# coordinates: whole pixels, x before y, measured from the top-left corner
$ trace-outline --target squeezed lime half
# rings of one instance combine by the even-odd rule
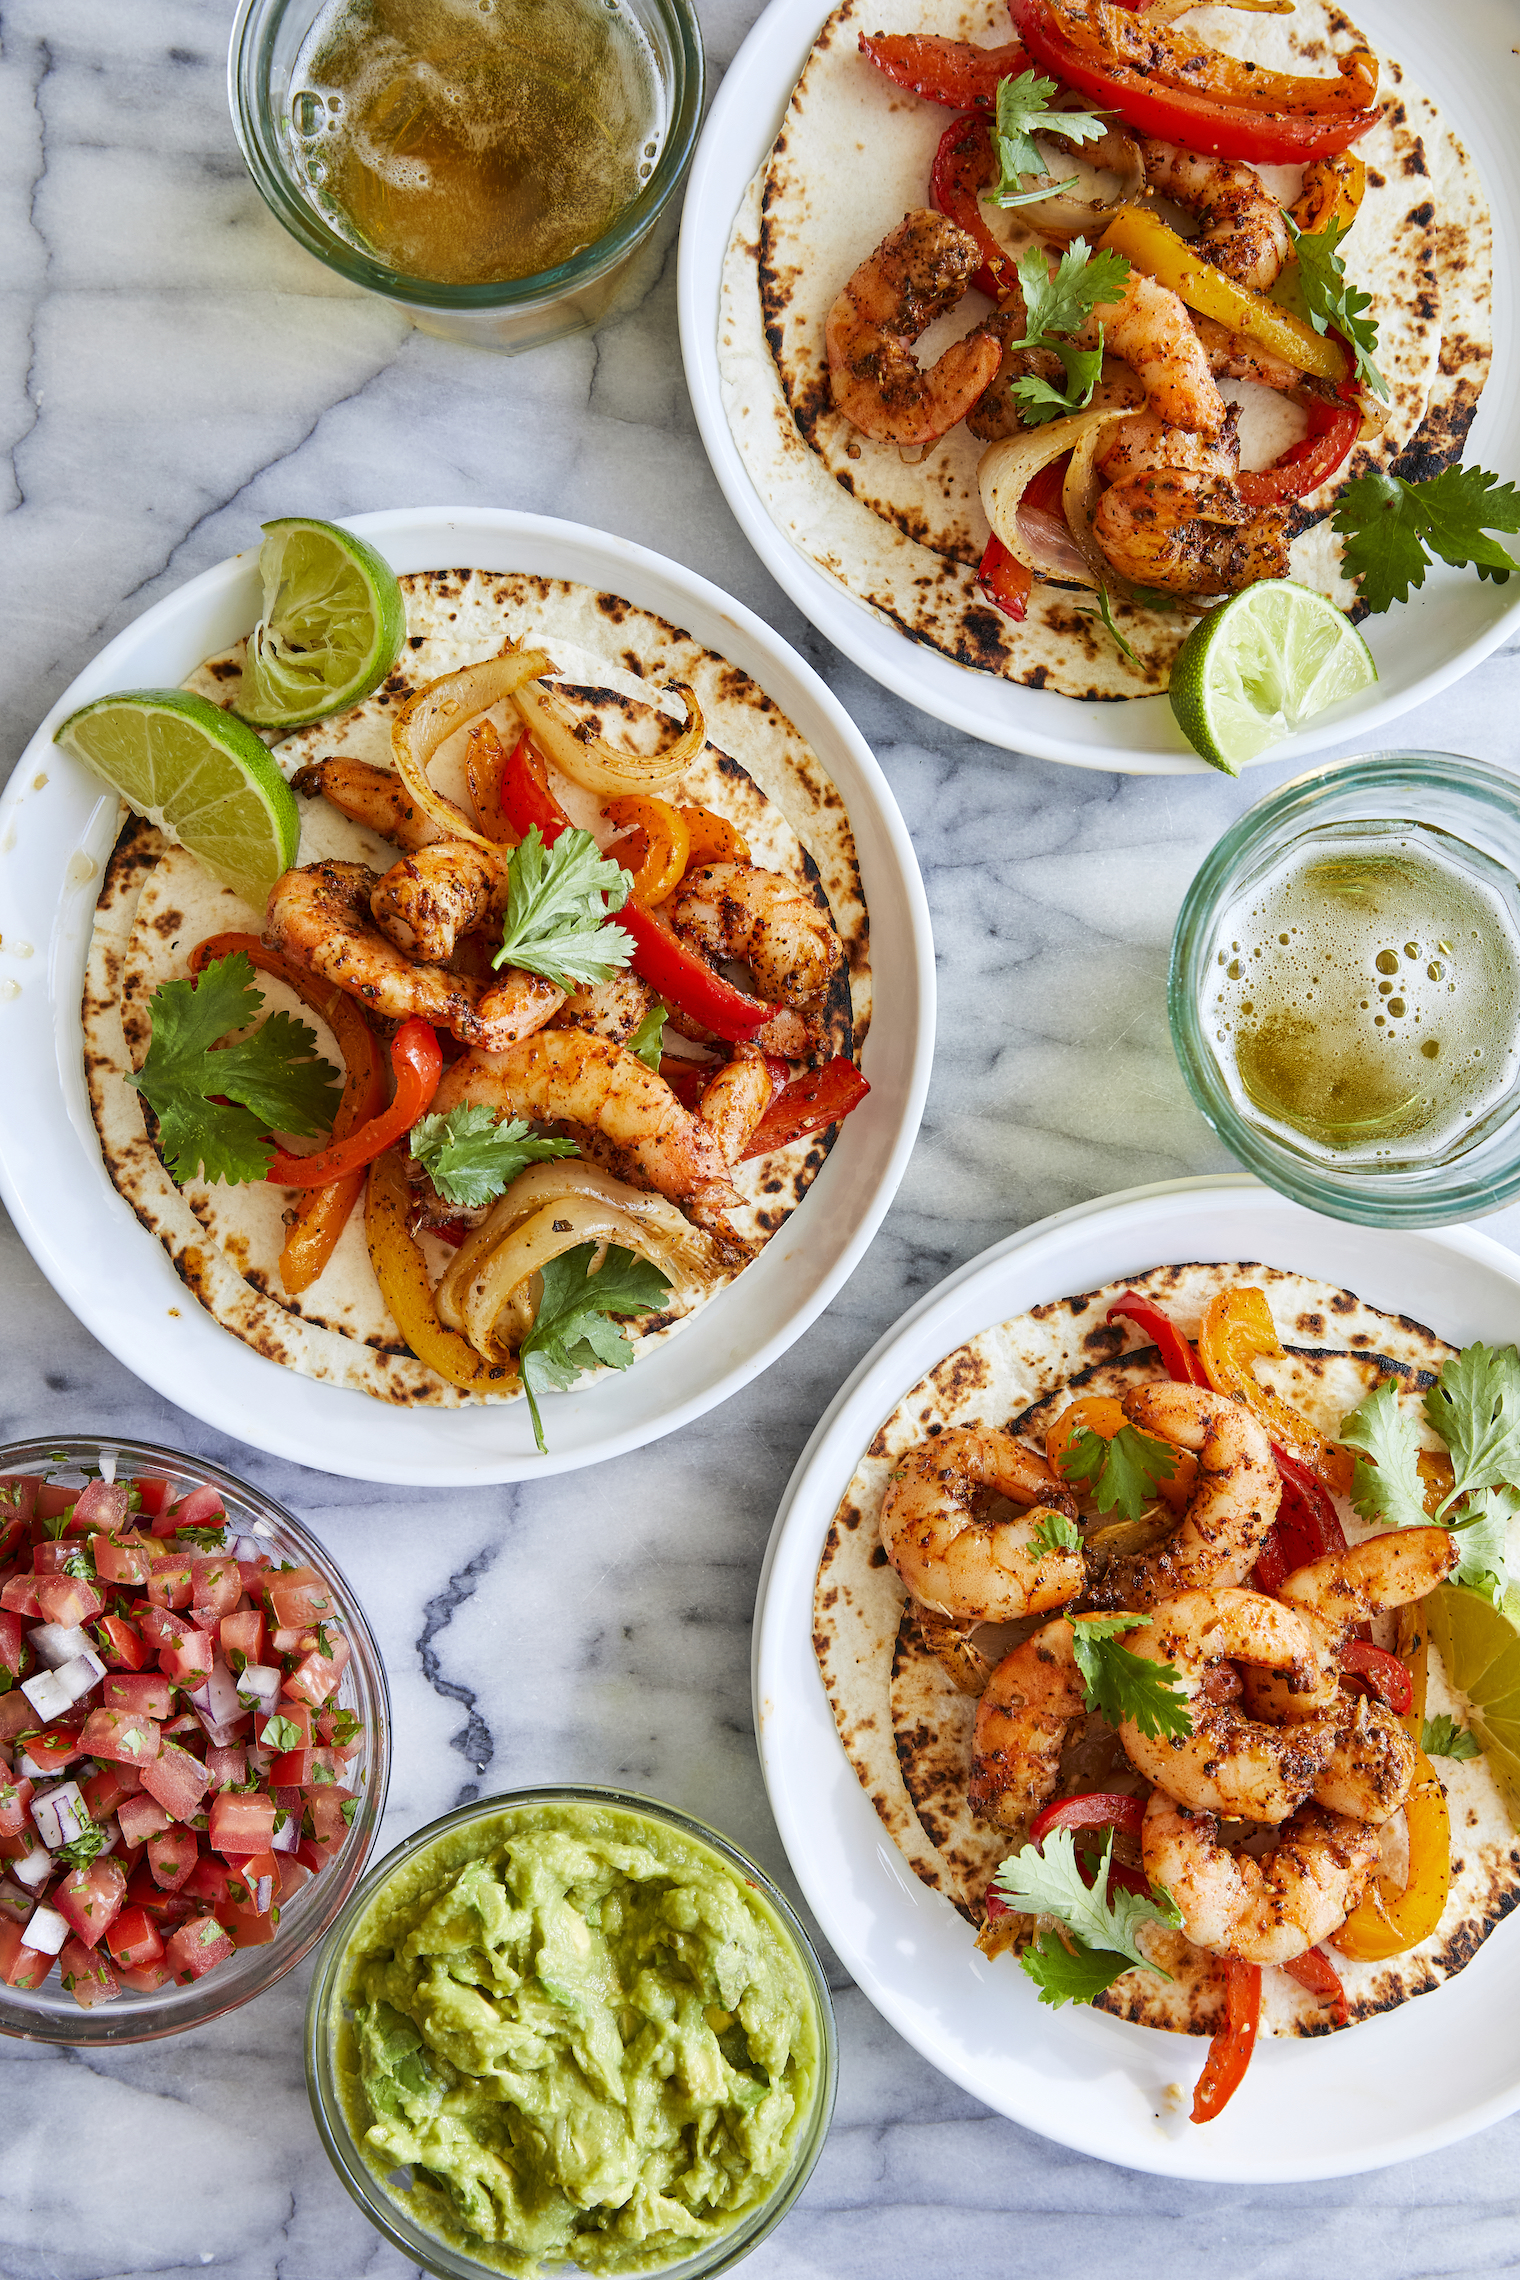
[[[394,572],[373,547],[337,525],[309,518],[287,517],[266,523],[258,562],[263,591],[262,615],[250,638],[243,675],[232,709],[259,729],[289,729],[326,717],[359,701],[383,680],[398,655],[406,630],[404,601]]]

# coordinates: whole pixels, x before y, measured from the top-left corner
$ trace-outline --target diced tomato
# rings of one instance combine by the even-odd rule
[[[198,1841],[193,1831],[180,1827],[175,1827],[147,1838],[146,1860],[154,1882],[163,1890],[178,1891],[195,1868],[199,1854]]]
[[[234,1610],[242,1596],[242,1580],[236,1561],[226,1556],[195,1559],[192,1568],[192,1603],[196,1619],[202,1628],[213,1631],[223,1618]]]
[[[149,1598],[154,1605],[181,1610],[189,1608],[193,1587],[193,1561],[188,1554],[176,1552],[155,1557],[152,1562],[147,1586]]]
[[[276,1788],[290,1788],[300,1792],[307,1787],[311,1778],[310,1767],[313,1752],[301,1748],[278,1754],[271,1763],[269,1775],[271,1785]]]
[[[39,1577],[33,1572],[12,1576],[0,1589],[0,1609],[18,1614],[33,1621],[39,1618],[39,1610],[36,1593]]]
[[[0,1669],[9,1673],[13,1680],[22,1676],[25,1668],[25,1627],[19,1614],[11,1612],[0,1612]]]
[[[80,1493],[75,1489],[44,1481],[39,1487],[34,1506],[34,1533],[46,1534],[41,1524],[71,1512]]]
[[[37,1475],[0,1476],[0,1506],[7,1509],[29,1527],[35,1510],[40,1481]]]
[[[271,1570],[273,1563],[267,1555],[261,1554],[252,1559],[239,1558],[238,1564],[245,1592],[257,1600],[262,1593],[264,1576]]]
[[[313,1707],[307,1702],[282,1701],[278,1709],[262,1722],[256,1722],[256,1734],[261,1745],[278,1752],[304,1753],[313,1746]],[[277,1783],[283,1778],[271,1772],[271,1779]]]
[[[154,1993],[172,1981],[172,1975],[164,1961],[160,1960],[137,1968],[117,1965],[117,1976],[123,1986],[139,1993]]]
[[[349,1641],[342,1633],[330,1633],[331,1656],[315,1651],[307,1653],[295,1671],[282,1682],[282,1695],[292,1699],[303,1699],[315,1707],[322,1707],[335,1691],[350,1657]]]
[[[36,1578],[51,1577],[65,1572],[69,1562],[79,1559],[79,1545],[64,1539],[50,1540],[32,1547],[32,1568]]]
[[[164,1723],[161,1730],[166,1738],[180,1738],[187,1747],[194,1745],[193,1754],[202,1755],[204,1746],[204,1728],[194,1711],[185,1710]]]
[[[241,1788],[248,1778],[248,1753],[246,1745],[208,1746],[205,1762],[210,1786],[214,1792],[231,1787]]]
[[[147,1583],[152,1559],[151,1540],[137,1535],[114,1537],[96,1534],[90,1538],[90,1549],[98,1579],[106,1583],[141,1587]]]
[[[181,1616],[165,1608],[141,1601],[136,1607],[135,1619],[142,1636],[155,1652],[162,1652],[190,1634],[194,1626]]]
[[[26,1744],[27,1752],[35,1764],[44,1772],[60,1771],[78,1757],[85,1754],[78,1729],[61,1722],[29,1736]]]
[[[298,1849],[302,1858],[310,1858],[305,1849],[307,1842],[318,1848],[323,1861],[330,1859],[346,1840],[356,1799],[350,1791],[334,1788],[306,1793],[302,1823],[303,1835],[302,1845]],[[344,1805],[351,1808],[349,1820],[344,1817]]]
[[[129,1621],[117,1615],[105,1615],[96,1626],[98,1650],[109,1668],[122,1668],[134,1671],[141,1670],[150,1658],[152,1650]]]
[[[216,1796],[210,1812],[209,1842],[213,1849],[226,1855],[247,1855],[265,1852],[269,1847],[276,1809],[272,1798],[262,1794],[223,1791]]]
[[[107,1676],[102,1687],[102,1701],[106,1709],[132,1712],[156,1720],[164,1720],[172,1716],[174,1689],[171,1682],[160,1674],[145,1672]]]
[[[137,1491],[139,1509],[147,1518],[154,1519],[166,1510],[172,1499],[172,1484],[165,1478],[157,1476],[139,1476],[132,1485]]]
[[[58,1956],[63,1986],[73,1993],[76,2003],[87,2009],[120,1996],[120,1984],[115,1970],[108,1958],[94,1953],[90,1946],[78,1939],[69,1939]]]
[[[279,1909],[275,1904],[262,1915],[249,1907],[240,1907],[229,1902],[218,1913],[218,1918],[238,1949],[272,1943],[277,1936]]]
[[[140,1769],[158,1755],[161,1738],[160,1728],[156,1721],[137,1712],[101,1708],[91,1711],[80,1737],[84,1751],[99,1759]]]
[[[309,1864],[301,1860],[296,1852],[275,1854],[279,1865],[276,1901],[282,1906],[290,1901],[305,1883],[311,1881],[314,1872]]]
[[[152,1870],[151,1858],[146,1856],[128,1879],[127,1903],[141,1906],[159,1927],[178,1923],[194,1912],[195,1903],[181,1896],[178,1886],[164,1886],[159,1883]],[[194,1864],[193,1856],[184,1869],[187,1876]],[[156,1837],[149,1840],[150,1848],[159,1841]]]
[[[239,1904],[241,1896],[233,1890],[239,1871],[235,1865],[202,1852],[197,1858],[183,1886],[185,1896],[215,1911],[227,1904]]]
[[[79,1782],[81,1793],[93,1819],[101,1823],[123,1803],[141,1792],[140,1774],[133,1765],[111,1763]]]
[[[269,1575],[265,1581],[265,1590],[275,1624],[280,1628],[312,1629],[333,1614],[332,1588],[318,1571],[308,1566]]]
[[[210,1675],[215,1652],[215,1641],[209,1634],[198,1630],[186,1632],[174,1645],[162,1647],[159,1654],[160,1669],[176,1684],[192,1690],[204,1685]]]
[[[25,1945],[22,1926],[7,1918],[0,1917],[0,1981],[12,1988],[34,1990],[42,1985],[53,1967],[54,1957]]]
[[[104,1855],[84,1867],[72,1870],[50,1895],[50,1902],[63,1915],[85,1947],[93,1949],[115,1920],[125,1900],[128,1879],[119,1862]]]
[[[0,1696],[0,1742],[9,1742],[35,1726],[37,1714],[25,1695],[18,1689]]]
[[[220,1493],[208,1484],[191,1491],[175,1509],[173,1514],[176,1530],[207,1529],[218,1521],[225,1521],[225,1509]]]
[[[233,1657],[240,1652],[247,1664],[260,1665],[265,1659],[266,1622],[262,1609],[239,1609],[222,1617],[219,1628],[220,1651],[231,1669],[238,1669]]]
[[[35,1588],[38,1611],[44,1621],[70,1627],[81,1625],[92,1620],[102,1612],[105,1602],[100,1592],[85,1578],[66,1575],[38,1577]]]
[[[119,1531],[127,1522],[131,1507],[131,1489],[127,1483],[96,1480],[88,1483],[78,1495],[69,1522],[69,1532],[74,1533],[97,1531],[110,1534]]]
[[[156,1758],[143,1769],[143,1787],[177,1821],[184,1822],[198,1809],[209,1781],[204,1765],[176,1743],[164,1741]]]
[[[33,1826],[28,1825],[12,1835],[0,1837],[0,1859],[17,1860],[27,1860],[44,1848]]]
[[[232,1900],[245,1906],[257,1915],[267,1915],[274,1903],[279,1886],[279,1858],[271,1850],[233,1861]],[[239,1889],[244,1897],[239,1903]]]
[[[29,1805],[35,1793],[34,1785],[30,1779],[22,1777],[12,1781],[0,1783],[0,1836],[13,1836],[30,1826]]]
[[[177,1929],[167,1942],[165,1960],[175,1978],[186,1983],[199,1978],[234,1952],[233,1942],[214,1915],[206,1914],[191,1918]]]
[[[148,1840],[172,1826],[169,1816],[154,1798],[140,1791],[120,1801],[117,1812],[123,1840],[130,1848],[144,1845]]]

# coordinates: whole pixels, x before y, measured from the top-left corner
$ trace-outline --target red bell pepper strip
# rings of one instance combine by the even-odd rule
[[[1209,2052],[1195,2091],[1191,2117],[1194,2123],[1204,2123],[1217,2117],[1244,2078],[1254,2047],[1260,2017],[1261,1967],[1230,1957],[1223,1959],[1226,1983],[1226,2017],[1224,2026],[1212,2037]]]
[[[746,1162],[838,1122],[860,1104],[871,1088],[853,1061],[842,1054],[790,1082],[759,1119],[739,1160]]]
[[[1343,1529],[1328,1492],[1309,1468],[1273,1443],[1273,1454],[1280,1474],[1281,1491],[1278,1516],[1264,1542],[1252,1575],[1254,1589],[1275,1597],[1285,1577],[1313,1561],[1345,1552],[1347,1547]]]
[[[1132,1320],[1152,1339],[1172,1380],[1177,1383],[1208,1386],[1202,1364],[1188,1342],[1159,1307],[1136,1292],[1128,1291],[1109,1307],[1107,1319],[1111,1321],[1117,1316]]]
[[[1340,1650],[1340,1666],[1343,1671],[1365,1679],[1377,1697],[1394,1713],[1401,1716],[1409,1712],[1413,1699],[1413,1687],[1409,1669],[1399,1657],[1364,1640],[1352,1639]]]
[[[433,1027],[415,1015],[403,1023],[390,1047],[395,1093],[390,1106],[341,1142],[307,1156],[294,1156],[278,1151],[264,1176],[272,1184],[301,1188],[324,1186],[370,1163],[411,1130],[430,1105],[442,1073],[442,1056]]]
[[[982,216],[978,193],[1000,177],[987,119],[980,111],[971,111],[951,123],[940,140],[931,171],[930,194],[933,205],[973,238],[983,255],[982,264],[969,281],[970,287],[996,301],[1000,290],[1000,277],[1009,260]]]
[[[988,600],[1005,615],[1016,622],[1024,621],[1033,581],[1032,572],[1012,554],[994,533],[990,538],[977,572],[977,585]]]
[[[1061,81],[1096,98],[1142,134],[1177,143],[1192,151],[1262,163],[1298,163],[1343,151],[1375,125],[1382,114],[1378,108],[1348,109],[1337,82],[1325,82],[1325,108],[1309,111],[1259,109],[1195,89],[1171,85],[1115,56],[1069,38],[1053,0],[1009,0],[1012,20],[1032,58]]]
[[[1284,1964],[1280,1967],[1299,1984],[1333,2007],[1336,2025],[1342,2026],[1347,2023],[1349,2012],[1344,1986],[1337,1971],[1320,1948],[1314,1948]]]
[[[1051,1829],[1062,1828],[1071,1830],[1115,1828],[1132,1837],[1139,1838],[1145,1813],[1145,1799],[1124,1793],[1093,1792],[1080,1794],[1052,1801],[1041,1810],[1030,1825],[1029,1841],[1038,1847]]]
[[[731,1042],[747,1041],[774,1016],[777,1008],[743,993],[712,970],[654,916],[630,899],[615,915],[615,922],[634,937],[633,969],[671,1005],[714,1034]]]
[[[1243,471],[1235,478],[1242,497],[1253,508],[1302,498],[1332,477],[1344,463],[1360,433],[1362,414],[1356,402],[1344,400],[1348,390],[1344,385],[1335,402],[1311,396],[1305,405],[1309,423],[1307,436],[1287,449],[1271,467],[1257,471]]]
[[[525,838],[530,829],[537,827],[546,846],[552,846],[562,831],[570,827],[570,820],[549,788],[545,763],[532,746],[528,732],[524,729],[501,774],[500,806],[519,839]]]
[[[994,48],[935,34],[860,34],[859,50],[899,88],[939,105],[960,110],[973,107],[990,112],[995,109],[998,84],[1004,77],[1017,77],[1030,69],[1030,57],[1017,42]]]

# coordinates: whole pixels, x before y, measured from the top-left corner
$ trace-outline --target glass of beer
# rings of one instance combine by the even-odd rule
[[[342,276],[404,308],[422,328],[510,354],[594,325],[635,301],[657,276],[664,235],[656,228],[687,168],[701,115],[704,58],[691,0],[242,0],[229,49],[229,101],[243,156],[267,204],[298,241]]]
[[[1496,1211],[1520,1193],[1520,781],[1504,770],[1456,755],[1406,751],[1357,757],[1298,776],[1247,812],[1209,854],[1185,896],[1170,954],[1169,1009],[1174,1042],[1187,1083],[1208,1121],[1248,1170],[1311,1208],[1364,1224],[1429,1226]]]

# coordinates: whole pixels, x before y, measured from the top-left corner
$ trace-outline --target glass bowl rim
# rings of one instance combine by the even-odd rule
[[[228,105],[243,160],[266,205],[305,249],[348,280],[385,298],[420,310],[508,314],[551,304],[596,282],[635,248],[652,227],[685,175],[700,130],[705,89],[705,57],[694,0],[648,0],[648,5],[666,22],[677,69],[667,136],[648,181],[608,232],[565,262],[522,279],[455,285],[420,279],[381,263],[333,231],[293,184],[283,163],[272,117],[258,98],[257,59],[265,24],[295,0],[241,0],[229,39],[227,66]]]
[[[374,1709],[368,1725],[363,1803],[353,1825],[361,1833],[350,1858],[336,1860],[323,1876],[331,1878],[329,1897],[299,1934],[282,1947],[280,1938],[247,1953],[269,1958],[269,1969],[252,1973],[252,1984],[223,2000],[214,1970],[189,1986],[158,1990],[142,2011],[124,2012],[115,2001],[58,2015],[9,2011],[28,1991],[0,1987],[0,2036],[63,2048],[110,2048],[161,2040],[214,2020],[255,2000],[307,1957],[325,1935],[361,1877],[383,1818],[390,1775],[391,1703],[383,1658],[357,1595],[330,1552],[289,1509],[258,1486],[198,1453],[101,1431],[97,1434],[60,1433],[0,1444],[0,1474],[50,1462],[59,1470],[76,1463],[98,1463],[101,1453],[113,1453],[120,1467],[147,1471],[162,1465],[227,1489],[295,1540],[340,1592],[358,1671],[355,1684],[367,1692]]]
[[[1508,1166],[1479,1175],[1461,1173],[1461,1158],[1419,1188],[1400,1184],[1408,1175],[1337,1171],[1314,1163],[1243,1119],[1202,1036],[1197,1004],[1209,931],[1258,849],[1282,826],[1300,818],[1308,830],[1317,803],[1333,804],[1337,794],[1427,787],[1433,780],[1477,815],[1497,811],[1520,824],[1520,777],[1469,755],[1419,748],[1393,748],[1324,763],[1285,781],[1246,810],[1209,850],[1184,893],[1171,941],[1167,990],[1169,1022],[1175,1054],[1196,1106],[1245,1169],[1305,1207],[1357,1224],[1395,1227],[1445,1224],[1497,1210],[1520,1195],[1520,1110],[1515,1117],[1517,1137]],[[1325,826],[1378,820],[1331,813]],[[1417,814],[1393,820],[1422,824]]]
[[[650,2271],[644,2280],[708,2280],[755,2249],[791,2209],[812,2175],[832,2122],[838,2086],[838,2041],[831,1994],[821,1960],[804,1925],[769,1873],[730,1838],[700,1818],[662,1800],[608,1784],[550,1782],[509,1789],[453,1807],[404,1838],[357,1883],[327,1933],[313,1973],[307,1999],[304,2040],[308,2096],[321,2143],[351,2199],[394,2247],[444,2280],[474,2280],[497,2271],[424,2230],[387,2196],[355,2143],[331,2077],[332,2038],[324,2025],[349,1933],[382,1885],[438,1837],[469,1822],[536,1805],[563,1803],[600,1805],[664,1823],[708,1848],[760,1892],[793,1942],[813,1997],[820,2047],[819,2085],[810,2114],[798,2135],[794,2158],[771,2195],[734,2228],[688,2258]],[[546,2279],[580,2270],[573,2265],[544,2265]]]

